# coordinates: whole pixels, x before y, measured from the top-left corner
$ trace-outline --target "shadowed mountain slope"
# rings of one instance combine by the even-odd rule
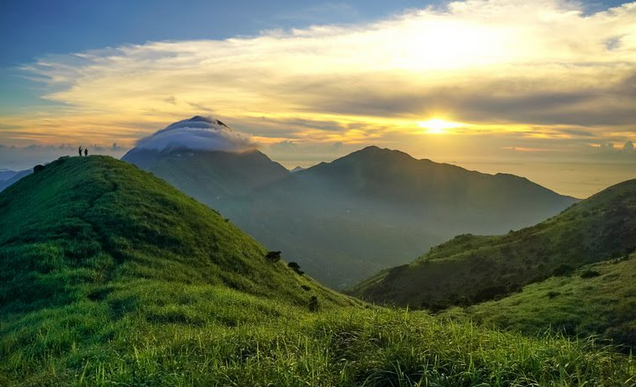
[[[216,209],[272,250],[280,250],[296,259],[310,274],[322,282],[336,288],[346,287],[384,268],[407,262],[413,256],[453,235],[466,232],[495,233],[536,223],[558,212],[577,200],[562,196],[524,179],[510,175],[488,175],[426,160],[417,160],[402,152],[369,147],[334,161],[292,173],[257,150],[235,152],[185,149],[174,144],[161,150],[139,147],[132,150],[122,158],[163,178],[187,194]],[[208,125],[215,134],[214,120],[195,117],[172,125]],[[170,129],[176,136],[179,130]]]
[[[235,208],[229,215],[243,228],[267,245],[286,251],[291,251],[307,269],[322,281],[337,287],[349,285],[373,272],[397,263],[407,262],[409,258],[457,233],[474,232],[490,233],[503,232],[535,223],[557,213],[576,201],[572,198],[561,196],[525,179],[510,175],[488,175],[445,164],[440,164],[427,160],[417,160],[402,152],[369,147],[329,163],[322,163],[257,190],[250,204]]]

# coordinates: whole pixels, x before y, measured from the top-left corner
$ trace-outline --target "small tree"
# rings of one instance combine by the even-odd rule
[[[266,259],[271,262],[278,262],[281,258],[281,252],[279,251],[269,251],[266,255]]]
[[[44,166],[40,165],[36,165],[33,169],[34,173],[37,173],[42,171],[43,169],[44,171]]]
[[[295,271],[297,274],[302,275],[304,274],[304,272],[300,270],[300,266],[298,263],[294,262],[289,262],[288,265],[288,267]]]

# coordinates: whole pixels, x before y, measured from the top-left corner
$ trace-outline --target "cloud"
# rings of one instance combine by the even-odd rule
[[[29,115],[0,118],[1,140],[31,142],[36,140],[72,142],[82,137],[106,145],[115,141],[128,146],[161,124],[189,114],[211,114],[250,134],[261,143],[292,142],[394,145],[414,143],[413,136],[421,136],[416,122],[440,116],[471,125],[454,131],[458,136],[499,135],[502,140],[512,132],[519,140],[542,137],[544,142],[527,148],[552,147],[548,139],[569,139],[591,143],[636,141],[636,99],[636,2],[588,14],[580,3],[562,0],[471,0],[411,11],[378,21],[345,25],[323,25],[287,31],[267,31],[257,36],[215,40],[151,42],[43,58],[22,68],[26,73],[44,83],[47,92],[43,97],[61,105]]]
[[[182,149],[216,151],[239,152],[255,149],[256,145],[248,135],[234,131],[226,125],[220,121],[197,116],[190,119],[183,120],[172,124],[150,136],[139,140],[137,144],[137,148],[156,150],[163,151],[163,150]]]

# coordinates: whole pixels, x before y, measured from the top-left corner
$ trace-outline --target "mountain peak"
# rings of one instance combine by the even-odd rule
[[[242,152],[257,149],[250,135],[238,132],[219,120],[201,116],[194,117],[173,123],[151,135],[138,141],[136,146],[132,151],[142,149],[163,152],[161,151],[183,150],[206,151]]]
[[[335,161],[336,163],[340,160],[351,159],[357,159],[361,157],[370,158],[374,159],[378,157],[382,158],[386,158],[390,160],[405,159],[416,161],[413,157],[406,153],[401,151],[387,148],[381,148],[375,145],[371,145],[364,148],[360,150],[354,152]]]

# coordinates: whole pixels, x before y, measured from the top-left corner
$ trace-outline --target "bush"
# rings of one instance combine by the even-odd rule
[[[575,269],[572,265],[566,264],[561,264],[553,270],[552,274],[555,276],[567,276],[573,273]]]
[[[43,171],[45,167],[41,165],[36,165],[33,169],[34,173],[37,173]]]
[[[305,291],[310,291],[311,289],[312,288],[306,285],[302,285],[299,287]]]
[[[271,262],[278,262],[281,258],[281,251],[269,251],[266,255],[266,259]]]
[[[581,273],[580,277],[585,279],[587,278],[591,278],[600,276],[600,274],[599,272],[594,270],[588,269]]]
[[[298,263],[294,262],[289,262],[288,265],[288,267],[292,269],[295,272],[300,275],[303,275],[304,273],[304,272],[300,270],[300,266]]]

